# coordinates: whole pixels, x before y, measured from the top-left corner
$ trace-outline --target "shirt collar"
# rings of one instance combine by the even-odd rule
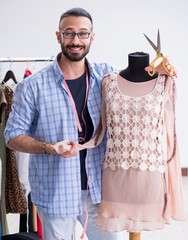
[[[61,56],[61,53],[59,53],[55,59],[53,64],[54,68],[54,72],[56,76],[56,81],[59,82],[63,80],[64,80],[64,76],[59,66],[58,62]]]
[[[56,81],[59,82],[64,80],[64,76],[63,73],[60,68],[58,63],[61,57],[61,52],[60,52],[55,59],[53,64],[54,66],[54,70],[56,77]],[[91,65],[87,58],[86,57],[85,62],[88,68],[89,78],[90,76],[94,77],[94,73]]]
[[[89,77],[92,76],[90,77],[94,77],[94,73],[92,68],[92,64],[89,62],[87,58],[85,59],[86,65],[88,68]]]

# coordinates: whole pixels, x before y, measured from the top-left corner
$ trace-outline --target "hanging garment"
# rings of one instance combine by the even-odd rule
[[[4,121],[5,113],[6,104],[7,104],[4,92],[4,88],[0,83],[0,138],[3,138],[4,124],[3,125]]]
[[[16,162],[18,174],[19,180],[21,184],[23,190],[26,198],[28,198],[28,196],[31,190],[30,187],[28,174],[29,164],[29,160],[30,154],[28,153],[23,152],[15,151]],[[24,79],[33,73],[27,68],[24,72]]]
[[[15,152],[7,147],[6,150],[6,179],[5,192],[6,212],[9,213],[27,213],[27,201],[24,195],[24,194],[23,190],[19,181],[16,163]],[[13,95],[13,91],[10,87],[6,86],[5,89],[5,95],[7,103],[7,107],[5,113],[5,121],[7,121],[9,114],[11,111],[11,107]]]
[[[0,110],[1,108],[0,115],[0,156],[2,163],[2,173],[1,192],[1,218],[2,230],[2,234],[8,234],[9,232],[8,228],[6,212],[5,201],[5,189],[6,171],[6,147],[5,140],[3,134],[5,127],[5,110],[7,103],[5,96],[5,85],[4,87],[1,83],[0,85]]]
[[[2,178],[2,161],[0,156],[0,240],[2,236],[2,224],[1,217],[2,219],[1,215],[2,217],[1,211],[2,213],[1,208],[1,192]]]
[[[37,213],[37,234],[41,236],[42,236],[42,225],[41,221]],[[43,240],[43,237],[41,237],[41,239],[39,240]]]

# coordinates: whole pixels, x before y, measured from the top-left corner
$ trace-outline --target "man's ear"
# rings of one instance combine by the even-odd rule
[[[91,44],[94,40],[95,34],[93,31],[91,34]]]
[[[61,37],[60,32],[56,31],[56,35],[58,43],[61,43]]]

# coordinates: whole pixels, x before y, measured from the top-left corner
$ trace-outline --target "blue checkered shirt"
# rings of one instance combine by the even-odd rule
[[[41,141],[53,143],[67,139],[77,141],[78,139],[78,131],[74,113],[71,104],[70,100],[65,88],[64,81],[64,76],[59,67],[57,57],[54,62],[37,73],[26,78],[19,82],[14,93],[12,111],[7,122],[4,134],[6,143],[11,139],[22,134],[27,134]],[[71,158],[64,158],[56,155],[34,154],[30,154],[29,173],[29,179],[31,187],[31,194],[33,203],[40,206],[49,215],[58,217],[75,216],[82,214],[83,208],[83,203],[81,199],[81,186],[80,165],[79,154]],[[101,96],[101,80],[104,75],[115,69],[104,63],[102,64],[90,63],[86,60],[89,67],[90,84],[87,105],[93,124],[95,133],[100,118]],[[90,170],[89,183],[89,190],[93,203],[99,203],[101,200],[101,175],[102,163],[105,147],[104,140],[98,147],[87,151],[87,160],[86,171]]]

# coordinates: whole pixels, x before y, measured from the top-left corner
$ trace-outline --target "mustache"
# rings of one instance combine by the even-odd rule
[[[67,45],[67,48],[71,48],[69,47],[74,48],[84,48],[84,46],[82,45],[77,45],[73,44],[71,45]]]

